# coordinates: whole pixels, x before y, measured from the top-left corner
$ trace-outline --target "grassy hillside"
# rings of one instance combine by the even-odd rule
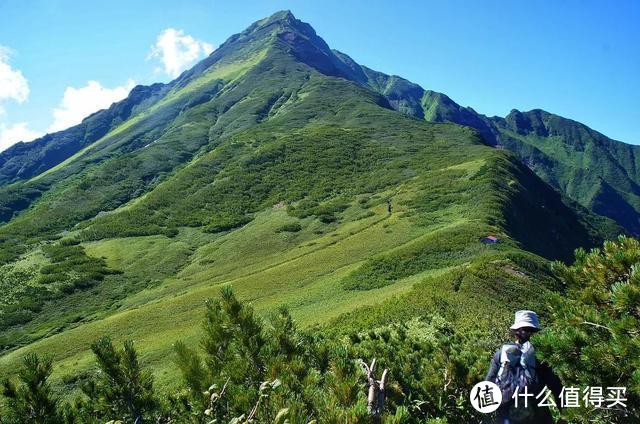
[[[632,234],[640,234],[639,164],[638,159],[640,152],[639,147],[610,139],[578,122],[537,109],[527,112],[513,111],[505,118],[484,116],[469,108],[463,108],[444,95],[426,90],[421,99],[422,108],[417,115],[433,122],[452,122],[469,126],[478,130],[488,144],[508,149],[545,181],[564,194],[595,213],[612,219]]]
[[[337,51],[327,53],[342,63],[346,77],[384,96],[390,107],[402,113],[432,122],[449,122],[472,127],[478,131],[487,144],[512,151],[543,180],[565,195],[591,211],[614,220],[632,234],[640,234],[640,203],[639,196],[640,147],[610,139],[580,123],[539,109],[526,112],[513,110],[506,118],[485,116],[468,107],[460,106],[444,94],[424,89],[418,85],[400,77],[387,75],[358,64],[345,54]]]
[[[244,228],[215,236],[185,227],[174,239],[158,236],[119,238],[85,243],[85,250],[92,257],[105,258],[106,265],[124,274],[109,277],[91,292],[91,298],[113,294],[108,291],[109,278],[127,284],[146,279],[160,279],[138,293],[130,293],[109,306],[111,311],[96,313],[86,301],[88,292],[77,292],[63,299],[74,320],[64,331],[2,356],[0,366],[6,370],[14,366],[21,356],[30,351],[49,352],[55,355],[58,365],[54,375],[59,377],[76,373],[91,362],[88,346],[98,334],[109,334],[116,339],[133,338],[139,343],[146,363],[151,364],[162,386],[176,381],[175,370],[167,360],[173,343],[180,338],[194,345],[198,338],[203,301],[217,292],[220,284],[231,283],[240,297],[250,301],[261,311],[266,312],[286,303],[298,321],[305,326],[325,323],[347,312],[413,291],[419,295],[401,296],[392,301],[392,311],[379,325],[407,316],[418,316],[429,311],[429,304],[441,297],[451,298],[456,308],[471,308],[478,313],[488,304],[496,305],[496,293],[500,295],[500,320],[508,319],[515,304],[537,306],[546,284],[533,280],[528,264],[544,270],[544,262],[534,256],[528,260],[500,228],[489,224],[495,214],[481,186],[497,182],[486,175],[482,178],[476,157],[472,160],[434,169],[432,178],[411,180],[398,191],[371,194],[366,203],[356,201],[341,213],[340,223],[324,224],[312,216],[298,220],[279,207],[261,212]],[[464,202],[452,202],[447,209],[426,212],[434,198],[424,186],[452,186],[462,188],[478,184],[478,190]],[[504,235],[504,245],[484,246],[477,240],[488,232]],[[281,230],[284,225],[296,220],[303,229],[293,233]],[[388,216],[386,202],[374,204],[392,194],[395,212]],[[356,312],[360,320],[377,320],[380,313]],[[45,317],[60,311],[60,303],[44,306]],[[474,283],[472,269],[487,275]],[[350,284],[354,280],[375,283],[372,287]],[[484,205],[464,215],[460,210],[469,210],[473,204]],[[493,154],[488,148],[477,146],[478,150]],[[464,280],[455,283],[445,283],[463,276]],[[431,284],[434,289],[424,290],[424,284]],[[412,289],[414,284],[422,281],[419,289]],[[492,327],[492,319],[487,321],[486,329]]]
[[[175,386],[177,371],[172,363],[171,346],[178,338],[193,346],[198,342],[203,301],[231,283],[237,295],[266,315],[284,303],[303,326],[323,325],[323,332],[342,334],[438,312],[455,324],[482,332],[477,341],[483,347],[503,336],[499,331],[517,306],[544,310],[541,299],[556,283],[547,270],[548,259],[569,258],[575,247],[592,245],[616,227],[570,204],[508,152],[487,146],[477,131],[460,125],[431,123],[397,112],[388,94],[404,83],[379,76],[376,85],[390,87],[385,97],[364,81],[346,59],[331,51],[309,26],[285,11],[258,22],[230,39],[205,60],[173,81],[162,95],[82,149],[38,175],[2,188],[15,202],[3,201],[12,218],[0,227],[0,277],[1,373],[10,373],[27,352],[51,353],[56,359],[56,384],[73,391],[91,362],[89,345],[99,334],[138,342],[144,363],[151,365],[161,387]],[[500,238],[498,245],[485,245],[479,241],[490,233]]]
[[[638,147],[614,141],[599,133],[577,122],[554,115],[541,110],[535,110],[528,112],[512,111],[504,120],[493,119],[500,133],[500,141],[512,150],[527,163],[545,180],[588,208],[599,214],[613,219],[634,234],[640,234],[640,220],[638,214],[640,210],[639,169],[637,158],[640,151]]]

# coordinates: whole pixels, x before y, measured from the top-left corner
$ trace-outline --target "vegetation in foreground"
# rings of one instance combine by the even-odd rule
[[[91,345],[97,364],[95,372],[77,376],[76,384],[81,390],[74,400],[64,399],[52,390],[47,380],[52,370],[52,360],[34,354],[26,355],[17,379],[4,381],[2,422],[15,423],[103,422],[107,420],[120,420],[125,422],[254,423],[345,423],[372,422],[367,407],[365,375],[360,363],[375,357],[391,371],[385,410],[379,421],[387,423],[439,422],[462,423],[481,418],[468,404],[468,390],[476,382],[482,380],[491,352],[483,348],[482,335],[461,331],[456,324],[436,313],[405,322],[339,335],[320,331],[306,332],[298,330],[286,308],[281,308],[267,320],[260,318],[249,305],[241,303],[226,285],[218,298],[207,303],[200,349],[196,351],[179,342],[175,344],[174,359],[182,374],[182,389],[169,395],[156,390],[151,375],[141,363],[132,342],[127,341],[120,350],[107,336],[97,340]],[[614,409],[595,408],[565,409],[563,416],[570,422],[624,423],[638,421],[640,401],[640,342],[637,334],[640,329],[640,281],[636,267],[640,260],[640,242],[636,239],[621,237],[591,251],[576,250],[576,262],[570,266],[555,263],[554,270],[566,289],[562,295],[552,295],[548,327],[533,340],[542,358],[558,371],[565,386],[622,386],[627,388],[627,407]]]

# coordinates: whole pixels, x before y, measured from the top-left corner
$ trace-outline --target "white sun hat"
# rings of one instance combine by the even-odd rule
[[[534,312],[529,310],[520,310],[515,312],[515,317],[514,324],[510,327],[512,330],[516,330],[520,328],[529,327],[534,328],[538,331],[542,329],[539,323],[538,315]]]

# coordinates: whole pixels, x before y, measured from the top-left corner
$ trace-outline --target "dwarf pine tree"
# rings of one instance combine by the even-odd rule
[[[291,422],[345,422],[358,422],[366,418],[366,402],[362,388],[363,379],[356,362],[344,346],[324,341],[320,337],[299,332],[286,308],[280,308],[267,322],[258,317],[250,306],[239,302],[229,287],[224,287],[219,298],[207,301],[201,356],[180,342],[175,345],[177,362],[188,388],[187,392],[171,401],[177,415],[189,418],[190,422],[277,422],[287,420]]]
[[[566,408],[567,416],[577,422],[640,422],[640,241],[622,236],[616,241],[606,241],[601,249],[594,249],[589,252],[577,249],[575,264],[569,266],[556,262],[552,268],[565,285],[565,293],[551,296],[550,303],[552,321],[546,330],[536,337],[536,347],[561,377],[565,386],[581,387],[581,406],[584,392],[591,393],[589,387],[602,387],[605,401],[600,407],[590,404],[585,408]],[[620,404],[610,407],[608,387],[626,387],[624,407]]]
[[[90,410],[96,417],[120,420],[139,424],[150,420],[153,414],[159,406],[153,391],[153,380],[151,374],[142,368],[132,341],[125,341],[122,350],[116,349],[109,337],[103,337],[92,343],[91,348],[96,357],[99,372],[94,379],[88,381],[82,388],[88,399],[81,407],[85,415]]]
[[[47,381],[52,371],[52,359],[48,357],[40,357],[32,352],[23,358],[23,365],[17,376],[17,381],[7,380],[3,381],[3,394],[5,398],[5,406],[6,416],[2,416],[1,423],[28,423],[51,424],[63,422],[58,406],[58,399],[53,394]]]

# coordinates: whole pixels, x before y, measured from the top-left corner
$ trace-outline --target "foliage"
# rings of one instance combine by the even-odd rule
[[[302,227],[300,223],[296,222],[292,222],[284,224],[276,229],[276,232],[280,233],[281,232],[294,232],[292,233],[298,232],[302,230]]]
[[[212,217],[211,224],[205,226],[204,231],[214,233],[231,230],[242,226],[246,224],[251,221],[251,218],[243,215],[235,215],[228,213],[224,214],[219,214],[216,216]]]
[[[640,275],[637,268],[640,263],[640,241],[622,236],[615,241],[606,241],[601,249],[594,249],[589,252],[582,249],[576,250],[576,262],[570,266],[557,262],[553,267],[565,286],[564,294],[555,294],[550,297],[552,322],[548,329],[542,333],[536,343],[547,360],[559,373],[565,384],[575,386],[626,387],[627,407],[609,409],[583,408],[575,412],[575,419],[581,422],[630,422],[639,420],[640,392],[640,301]]]
[[[468,261],[486,249],[481,244],[468,244],[467,240],[479,233],[476,224],[466,226],[458,226],[455,231],[438,231],[409,246],[370,259],[364,264],[345,278],[342,282],[344,288],[350,290],[368,290],[382,287],[390,284],[399,279],[430,269],[443,268],[461,264]]]
[[[477,247],[478,237],[497,232],[511,248],[520,247],[549,258],[565,258],[577,245],[587,246],[598,240],[602,233],[513,157],[483,145],[477,133],[458,125],[428,123],[396,113],[376,88],[388,87],[396,95],[416,89],[404,80],[369,71],[359,74],[345,64],[346,56],[334,52],[306,25],[290,17],[280,17],[271,24],[257,24],[171,84],[135,88],[132,97],[88,118],[83,124],[50,137],[51,146],[62,147],[56,156],[42,141],[26,146],[13,165],[6,161],[7,182],[19,178],[17,162],[25,166],[25,179],[0,188],[0,212],[9,220],[0,226],[0,262],[12,267],[24,257],[61,238],[86,244],[122,238],[161,236],[175,238],[194,229],[207,234],[190,244],[194,251],[216,237],[225,237],[242,227],[253,228],[255,217],[282,202],[291,216],[306,220],[304,225],[318,236],[342,226],[347,231],[354,220],[373,218],[380,204],[393,199],[394,213],[386,220],[407,219],[410,230],[402,222],[400,230],[432,232],[447,227],[440,240],[431,237],[431,246],[405,247],[399,252],[372,251],[362,267],[346,278],[343,288],[363,290],[386,288],[401,280],[435,268],[461,265],[483,251]],[[12,285],[11,294],[26,292],[18,301],[0,307],[4,312],[2,346],[9,349],[63,330],[76,323],[113,313],[143,289],[162,281],[106,275],[97,261],[77,258],[67,264],[47,264],[38,280]],[[300,45],[280,36],[284,33],[299,34]],[[34,163],[40,155],[49,159],[40,169]],[[530,232],[531,225],[545,225],[548,231]],[[360,199],[358,215],[347,212]],[[295,246],[277,252],[289,258]],[[361,79],[375,73],[376,85]],[[172,276],[188,286],[176,268]],[[213,263],[218,255],[211,255],[200,262]],[[391,226],[385,236],[393,243]],[[415,108],[419,103],[411,102],[402,107]],[[273,242],[263,239],[260,246]]]
[[[376,357],[381,361],[379,366],[388,367],[393,383],[389,393],[389,408],[398,412],[405,408],[407,415],[403,422],[423,422],[430,419],[444,418],[453,423],[471,422],[481,418],[468,404],[468,388],[482,379],[485,368],[486,351],[476,342],[480,335],[457,331],[454,325],[437,313],[423,318],[415,318],[407,322],[394,324],[351,334],[349,340],[356,357]]]
[[[362,414],[360,389],[361,377],[354,358],[349,358],[349,350],[345,347],[330,344],[313,336],[298,332],[288,311],[282,308],[275,314],[268,325],[257,317],[250,306],[239,302],[228,287],[222,289],[220,299],[208,301],[204,327],[205,336],[202,341],[204,359],[181,343],[176,344],[177,361],[189,390],[181,399],[182,414],[189,414],[197,422],[209,419],[226,421],[233,417],[254,417],[260,422],[272,422],[283,409],[287,408],[287,418],[293,422],[308,421],[315,418],[319,422],[339,422],[342,416],[356,417]]]
[[[150,421],[159,405],[154,393],[153,379],[149,371],[142,368],[132,341],[125,341],[122,350],[117,350],[109,337],[102,337],[94,342],[91,347],[96,358],[99,371],[95,377],[86,381],[82,388],[87,400],[80,399],[75,406],[75,415],[83,420],[88,420],[92,418],[101,420],[108,419],[139,423]]]
[[[75,291],[87,290],[103,280],[107,276],[117,272],[107,267],[103,259],[89,257],[81,246],[62,241],[57,243],[42,246],[42,252],[49,262],[41,267],[36,274],[34,267],[26,268],[18,268],[8,265],[0,267],[0,286],[4,288],[0,301],[0,330],[6,330],[19,325],[25,325],[35,318],[37,313],[41,312],[46,303],[69,295]],[[5,348],[11,345],[0,338],[0,346]]]
[[[399,93],[400,102],[421,100],[421,106],[414,110],[398,108],[402,112],[433,122],[451,122],[472,127],[480,132],[487,144],[508,149],[531,168],[540,178],[568,197],[597,214],[610,218],[633,234],[640,233],[638,217],[640,210],[640,198],[637,191],[639,164],[634,158],[640,153],[638,146],[615,141],[581,123],[539,109],[523,112],[514,109],[505,117],[487,117],[469,108],[462,107],[443,94],[418,88],[417,92]],[[616,231],[609,220],[596,217],[601,226],[610,228]]]
[[[229,287],[224,286],[218,298],[207,301],[200,354],[182,342],[175,343],[176,363],[183,376],[184,389],[169,394],[161,401],[146,370],[142,368],[131,342],[125,342],[123,351],[116,350],[109,338],[98,339],[92,346],[101,372],[83,377],[83,396],[72,403],[60,404],[45,384],[26,385],[45,389],[38,399],[50,399],[51,417],[62,417],[68,422],[91,422],[107,419],[134,420],[138,417],[166,422],[283,422],[367,422],[364,375],[358,364],[361,359],[377,358],[381,366],[389,369],[391,375],[383,423],[440,422],[461,423],[482,419],[468,404],[468,389],[484,376],[493,345],[485,330],[456,318],[461,311],[453,298],[448,301],[442,299],[412,312],[413,318],[404,320],[392,311],[397,304],[387,302],[391,315],[389,323],[369,321],[365,323],[347,319],[327,332],[300,332],[286,308],[281,308],[267,321],[256,315],[251,306],[238,300]],[[556,265],[556,270],[567,284],[571,296],[565,301],[568,309],[553,309],[551,323],[535,342],[541,353],[567,381],[585,384],[615,384],[616,373],[601,369],[600,374],[593,374],[605,358],[590,355],[606,351],[582,345],[578,356],[568,357],[569,347],[561,343],[573,340],[563,333],[580,323],[568,320],[567,311],[575,312],[575,297],[579,297],[585,311],[592,301],[610,309],[598,316],[610,315],[621,321],[599,321],[592,324],[612,326],[602,334],[614,340],[598,340],[596,335],[580,340],[606,343],[607,350],[630,355],[636,352],[637,344],[627,333],[638,328],[629,326],[629,315],[637,314],[637,303],[627,303],[634,296],[608,297],[606,285],[629,284],[628,288],[616,289],[633,295],[635,282],[632,268],[640,258],[640,242],[622,237],[617,244],[608,242],[602,252],[595,250],[588,254],[578,251],[576,264],[572,266]],[[616,370],[627,376],[631,391],[629,403],[637,402],[634,381],[637,364],[630,362],[628,366],[620,364]],[[24,365],[37,374],[36,381],[45,381],[51,370],[50,361],[41,366],[33,356]],[[620,415],[589,412],[583,418],[627,422]],[[510,257],[531,272],[537,266],[525,257]],[[379,306],[361,316],[390,316]],[[457,280],[465,274],[458,274],[452,282],[460,288],[477,285]],[[16,398],[16,388],[4,391],[10,402]],[[22,382],[30,380],[26,369],[19,375]],[[504,269],[511,270],[513,265],[503,262]],[[580,368],[590,366],[586,374]]]
[[[24,423],[53,424],[62,422],[62,416],[59,409],[59,401],[53,393],[47,380],[52,372],[52,359],[48,357],[42,358],[35,354],[28,354],[23,359],[23,365],[18,374],[18,382],[7,380],[3,381],[3,395],[5,399],[5,405],[2,422],[13,423]]]
[[[176,363],[182,373],[185,389],[169,394],[162,402],[155,392],[151,376],[141,365],[132,343],[126,341],[122,350],[118,351],[108,337],[99,338],[91,345],[100,372],[77,376],[82,383],[82,395],[73,402],[50,402],[50,416],[69,422],[102,422],[109,419],[140,423],[154,418],[160,422],[282,422],[285,418],[290,422],[370,422],[366,407],[366,378],[359,364],[364,359],[377,358],[382,366],[389,368],[391,377],[383,423],[411,423],[446,416],[449,422],[465,422],[478,417],[467,405],[467,386],[480,378],[483,372],[485,351],[473,342],[477,335],[458,333],[453,325],[437,314],[425,319],[415,319],[406,323],[383,326],[336,339],[313,333],[299,331],[286,308],[280,308],[267,322],[257,316],[249,305],[239,302],[228,286],[222,289],[220,297],[207,302],[200,355],[182,342],[175,343]],[[25,372],[40,369],[37,361],[25,361]],[[51,370],[50,360],[44,373],[41,379],[45,381]],[[46,386],[48,398],[54,399]]]
[[[35,283],[48,286],[55,285],[56,289],[66,293],[72,292],[77,289],[84,289],[93,285],[100,281],[107,275],[114,272],[108,268],[104,260],[87,256],[82,246],[74,245],[69,245],[62,242],[61,243],[49,245],[43,247],[43,253],[50,259],[50,264],[43,266],[40,270],[40,276]]]

